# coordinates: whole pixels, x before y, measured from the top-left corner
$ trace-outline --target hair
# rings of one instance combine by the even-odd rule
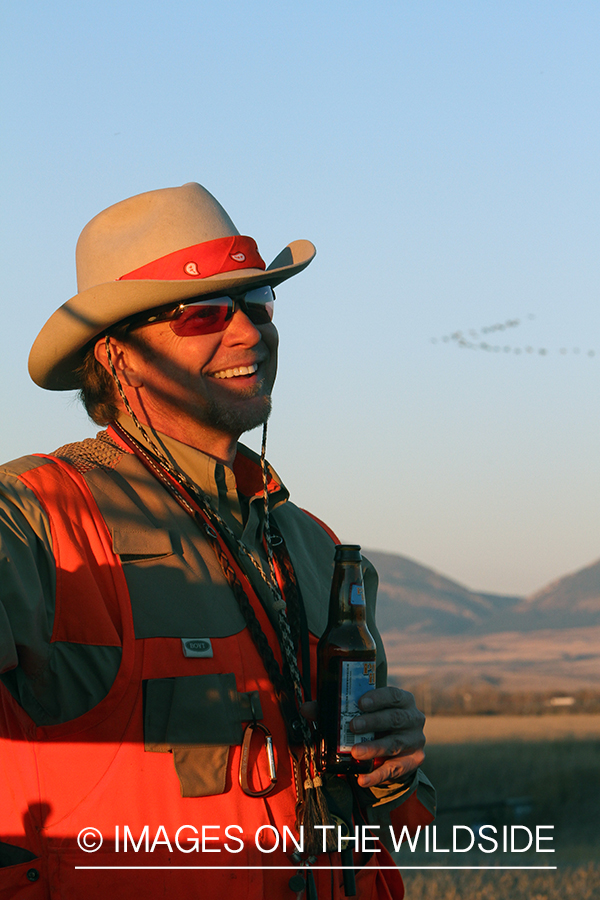
[[[117,419],[119,410],[117,389],[112,376],[96,358],[94,345],[90,345],[86,352],[81,365],[77,368],[76,373],[80,384],[79,397],[84,406],[89,417],[98,425],[104,426]]]
[[[74,371],[80,384],[79,398],[84,406],[88,415],[97,425],[104,426],[116,420],[121,409],[118,391],[111,373],[95,358],[95,346],[99,336],[97,336],[85,351],[81,365]],[[125,341],[128,336],[128,325],[127,321],[111,328],[110,335],[121,341]]]

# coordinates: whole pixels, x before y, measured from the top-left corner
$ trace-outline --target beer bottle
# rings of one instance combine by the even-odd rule
[[[361,563],[360,545],[336,545],[334,570],[330,598],[328,625],[318,644],[317,682],[318,720],[320,743],[320,762],[322,770],[340,774],[368,772],[372,770],[373,760],[357,760],[351,754],[352,747],[357,743],[373,739],[374,733],[356,734],[349,729],[350,721],[361,712],[356,702],[362,695],[375,687],[376,645],[366,623],[366,608]]]

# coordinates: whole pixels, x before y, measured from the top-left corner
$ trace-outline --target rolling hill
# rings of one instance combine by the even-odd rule
[[[486,686],[507,692],[600,689],[600,561],[555,581],[528,597],[504,596],[473,591],[429,568],[400,555],[367,550],[363,553],[377,568],[380,578],[377,619],[385,640],[390,674],[400,684],[425,684],[442,689],[463,685],[478,689]]]
[[[401,555],[365,550],[364,554],[377,568],[380,580],[378,599],[378,623],[382,632],[398,629],[414,634],[442,635],[481,634],[509,631],[527,632],[545,629],[559,629],[600,625],[600,560],[577,572],[565,576],[527,597],[506,596],[473,591]]]

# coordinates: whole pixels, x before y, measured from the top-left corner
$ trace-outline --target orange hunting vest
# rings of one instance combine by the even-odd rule
[[[37,726],[0,682],[0,780],[4,780],[0,818],[0,841],[20,849],[25,856],[0,870],[0,900],[129,900],[133,897],[238,897],[250,900],[296,897],[288,883],[296,871],[290,858],[296,833],[293,773],[285,728],[273,690],[247,629],[230,636],[212,640],[212,656],[184,657],[181,638],[135,638],[129,592],[119,557],[113,551],[110,534],[83,476],[65,462],[52,459],[20,476],[49,514],[56,567],[56,611],[52,641],[122,648],[121,667],[107,696],[85,714],[60,725]],[[242,726],[255,714],[273,735],[278,770],[276,788],[264,798],[248,797],[238,784]],[[382,847],[356,875],[359,898],[403,898],[402,882],[396,869],[381,870],[393,861]],[[314,871],[319,900],[344,897],[341,872],[326,868],[340,863],[337,854],[320,856]],[[261,731],[255,730],[248,768],[253,789],[270,784]],[[185,742],[197,719],[206,734],[207,720],[215,730],[213,743]],[[260,603],[252,602],[262,627],[280,661],[277,638]],[[414,797],[405,804],[407,815],[418,806]],[[317,640],[311,635],[313,657]]]

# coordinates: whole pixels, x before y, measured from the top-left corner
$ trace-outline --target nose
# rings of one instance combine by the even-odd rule
[[[233,345],[242,343],[248,346],[253,346],[260,342],[262,335],[258,328],[241,308],[237,306],[228,326],[223,334],[223,341],[229,345]]]

